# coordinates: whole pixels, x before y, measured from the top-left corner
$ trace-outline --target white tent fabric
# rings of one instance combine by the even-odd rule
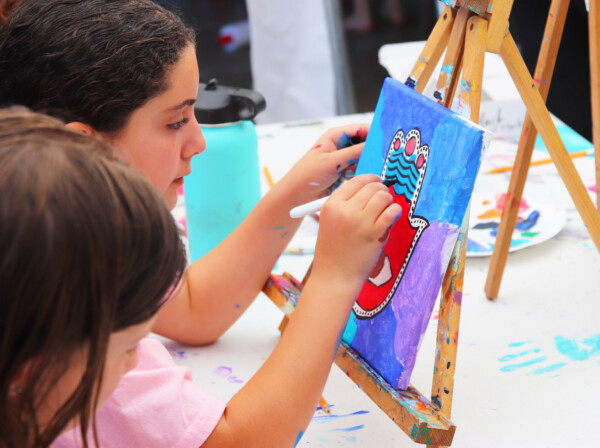
[[[334,67],[323,0],[305,0],[301,2],[293,0],[247,0],[247,5],[250,27],[250,37],[251,67],[253,79],[253,88],[266,98],[268,108],[255,119],[259,123],[266,123],[327,117],[336,115],[336,105]]]

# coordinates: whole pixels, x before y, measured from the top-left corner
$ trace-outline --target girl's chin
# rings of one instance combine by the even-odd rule
[[[175,208],[178,198],[177,189],[178,187],[171,185],[164,194],[165,202],[169,210],[173,210]]]

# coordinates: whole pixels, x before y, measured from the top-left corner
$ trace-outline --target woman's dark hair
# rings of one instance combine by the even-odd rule
[[[177,227],[161,196],[141,174],[113,157],[111,149],[95,138],[68,130],[57,120],[18,107],[0,110],[0,440],[1,447],[48,446],[71,420],[80,423],[83,441],[91,420],[95,431],[93,413],[96,408],[110,333],[145,322],[153,316],[182,277],[186,264],[184,252]],[[48,424],[40,425],[36,417],[36,409],[67,369],[73,352],[86,348],[87,360],[83,377],[74,392],[64,403]]]
[[[116,133],[126,125],[132,112],[168,88],[168,74],[187,46],[196,44],[193,29],[184,25],[180,18],[149,0],[25,0],[14,10],[0,31],[0,106],[23,105],[38,112],[43,112],[67,122],[78,121],[89,125],[99,132]]]

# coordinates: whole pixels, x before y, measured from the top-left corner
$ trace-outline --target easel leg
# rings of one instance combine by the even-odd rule
[[[418,91],[422,93],[430,77],[446,47],[451,33],[455,15],[456,13],[454,9],[450,7],[446,7],[440,16],[425,45],[406,83]]]
[[[507,33],[503,41],[500,54],[527,108],[528,113],[544,142],[570,195],[584,222],[596,247],[600,252],[600,214],[596,209],[561,139],[541,96],[536,88],[516,45],[510,33]]]
[[[443,281],[438,326],[436,353],[432,391],[432,402],[439,406],[444,415],[450,418],[452,406],[455,367],[456,359],[466,255],[467,235],[469,220],[470,206],[469,205],[459,232],[458,239],[453,251],[450,262]],[[470,113],[469,118],[475,122],[479,121],[479,105],[481,97],[481,91],[488,21],[478,16],[473,16],[467,21],[463,59],[464,65],[459,94],[461,109]]]
[[[500,285],[507,259],[513,232],[516,224],[520,204],[530,164],[537,133],[531,118],[527,113],[524,120],[515,161],[505,201],[505,205],[488,271],[485,287],[485,292],[488,299],[492,300],[498,297]],[[547,98],[570,0],[553,0],[550,9],[547,21],[534,76],[534,81],[543,101]]]
[[[288,323],[290,318],[286,315],[285,314],[278,328],[279,332],[283,334]],[[302,285],[305,285],[311,273],[313,264],[311,263],[301,282]]]
[[[593,140],[595,152],[595,168],[596,190],[596,206],[600,212],[600,83],[600,60],[599,56],[600,48],[600,33],[598,29],[600,25],[600,6],[597,0],[589,0],[589,35],[590,65],[591,87],[591,99]]]
[[[460,83],[459,96],[458,113],[471,120],[477,124],[479,121],[479,115],[481,99],[483,72],[487,34],[487,27],[488,21],[478,16],[472,16],[467,23],[464,53],[464,67]]]
[[[451,416],[458,337],[460,321],[460,312],[462,301],[462,294],[466,253],[466,247],[468,223],[468,213],[462,224],[458,239],[452,254],[450,263],[442,284],[442,294],[439,311],[435,361],[431,396],[433,403],[439,407],[443,414],[450,418]],[[467,214],[470,210],[470,205],[467,209]]]
[[[454,96],[457,84],[462,67],[463,56],[466,25],[469,18],[473,13],[466,8],[460,8],[456,16],[445,55],[440,75],[436,87],[436,91],[434,94],[435,99],[446,107],[451,109],[451,103]]]

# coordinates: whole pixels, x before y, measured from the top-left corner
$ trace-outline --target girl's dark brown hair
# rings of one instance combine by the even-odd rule
[[[175,223],[161,196],[142,175],[114,158],[110,149],[98,140],[66,129],[59,121],[18,107],[0,111],[0,376],[0,447],[48,446],[71,420],[79,423],[84,441],[96,404],[110,333],[147,321],[157,312],[165,297],[179,281],[185,268],[185,256]],[[36,419],[36,408],[66,370],[72,353],[84,347],[89,355],[81,382],[48,424],[41,426]]]
[[[25,0],[13,11],[0,31],[0,106],[19,105],[57,117],[66,122],[78,121],[89,125],[98,131],[109,134],[118,132],[126,125],[132,112],[168,88],[168,75],[186,47],[195,43],[194,31],[183,24],[180,18],[149,0]]]

